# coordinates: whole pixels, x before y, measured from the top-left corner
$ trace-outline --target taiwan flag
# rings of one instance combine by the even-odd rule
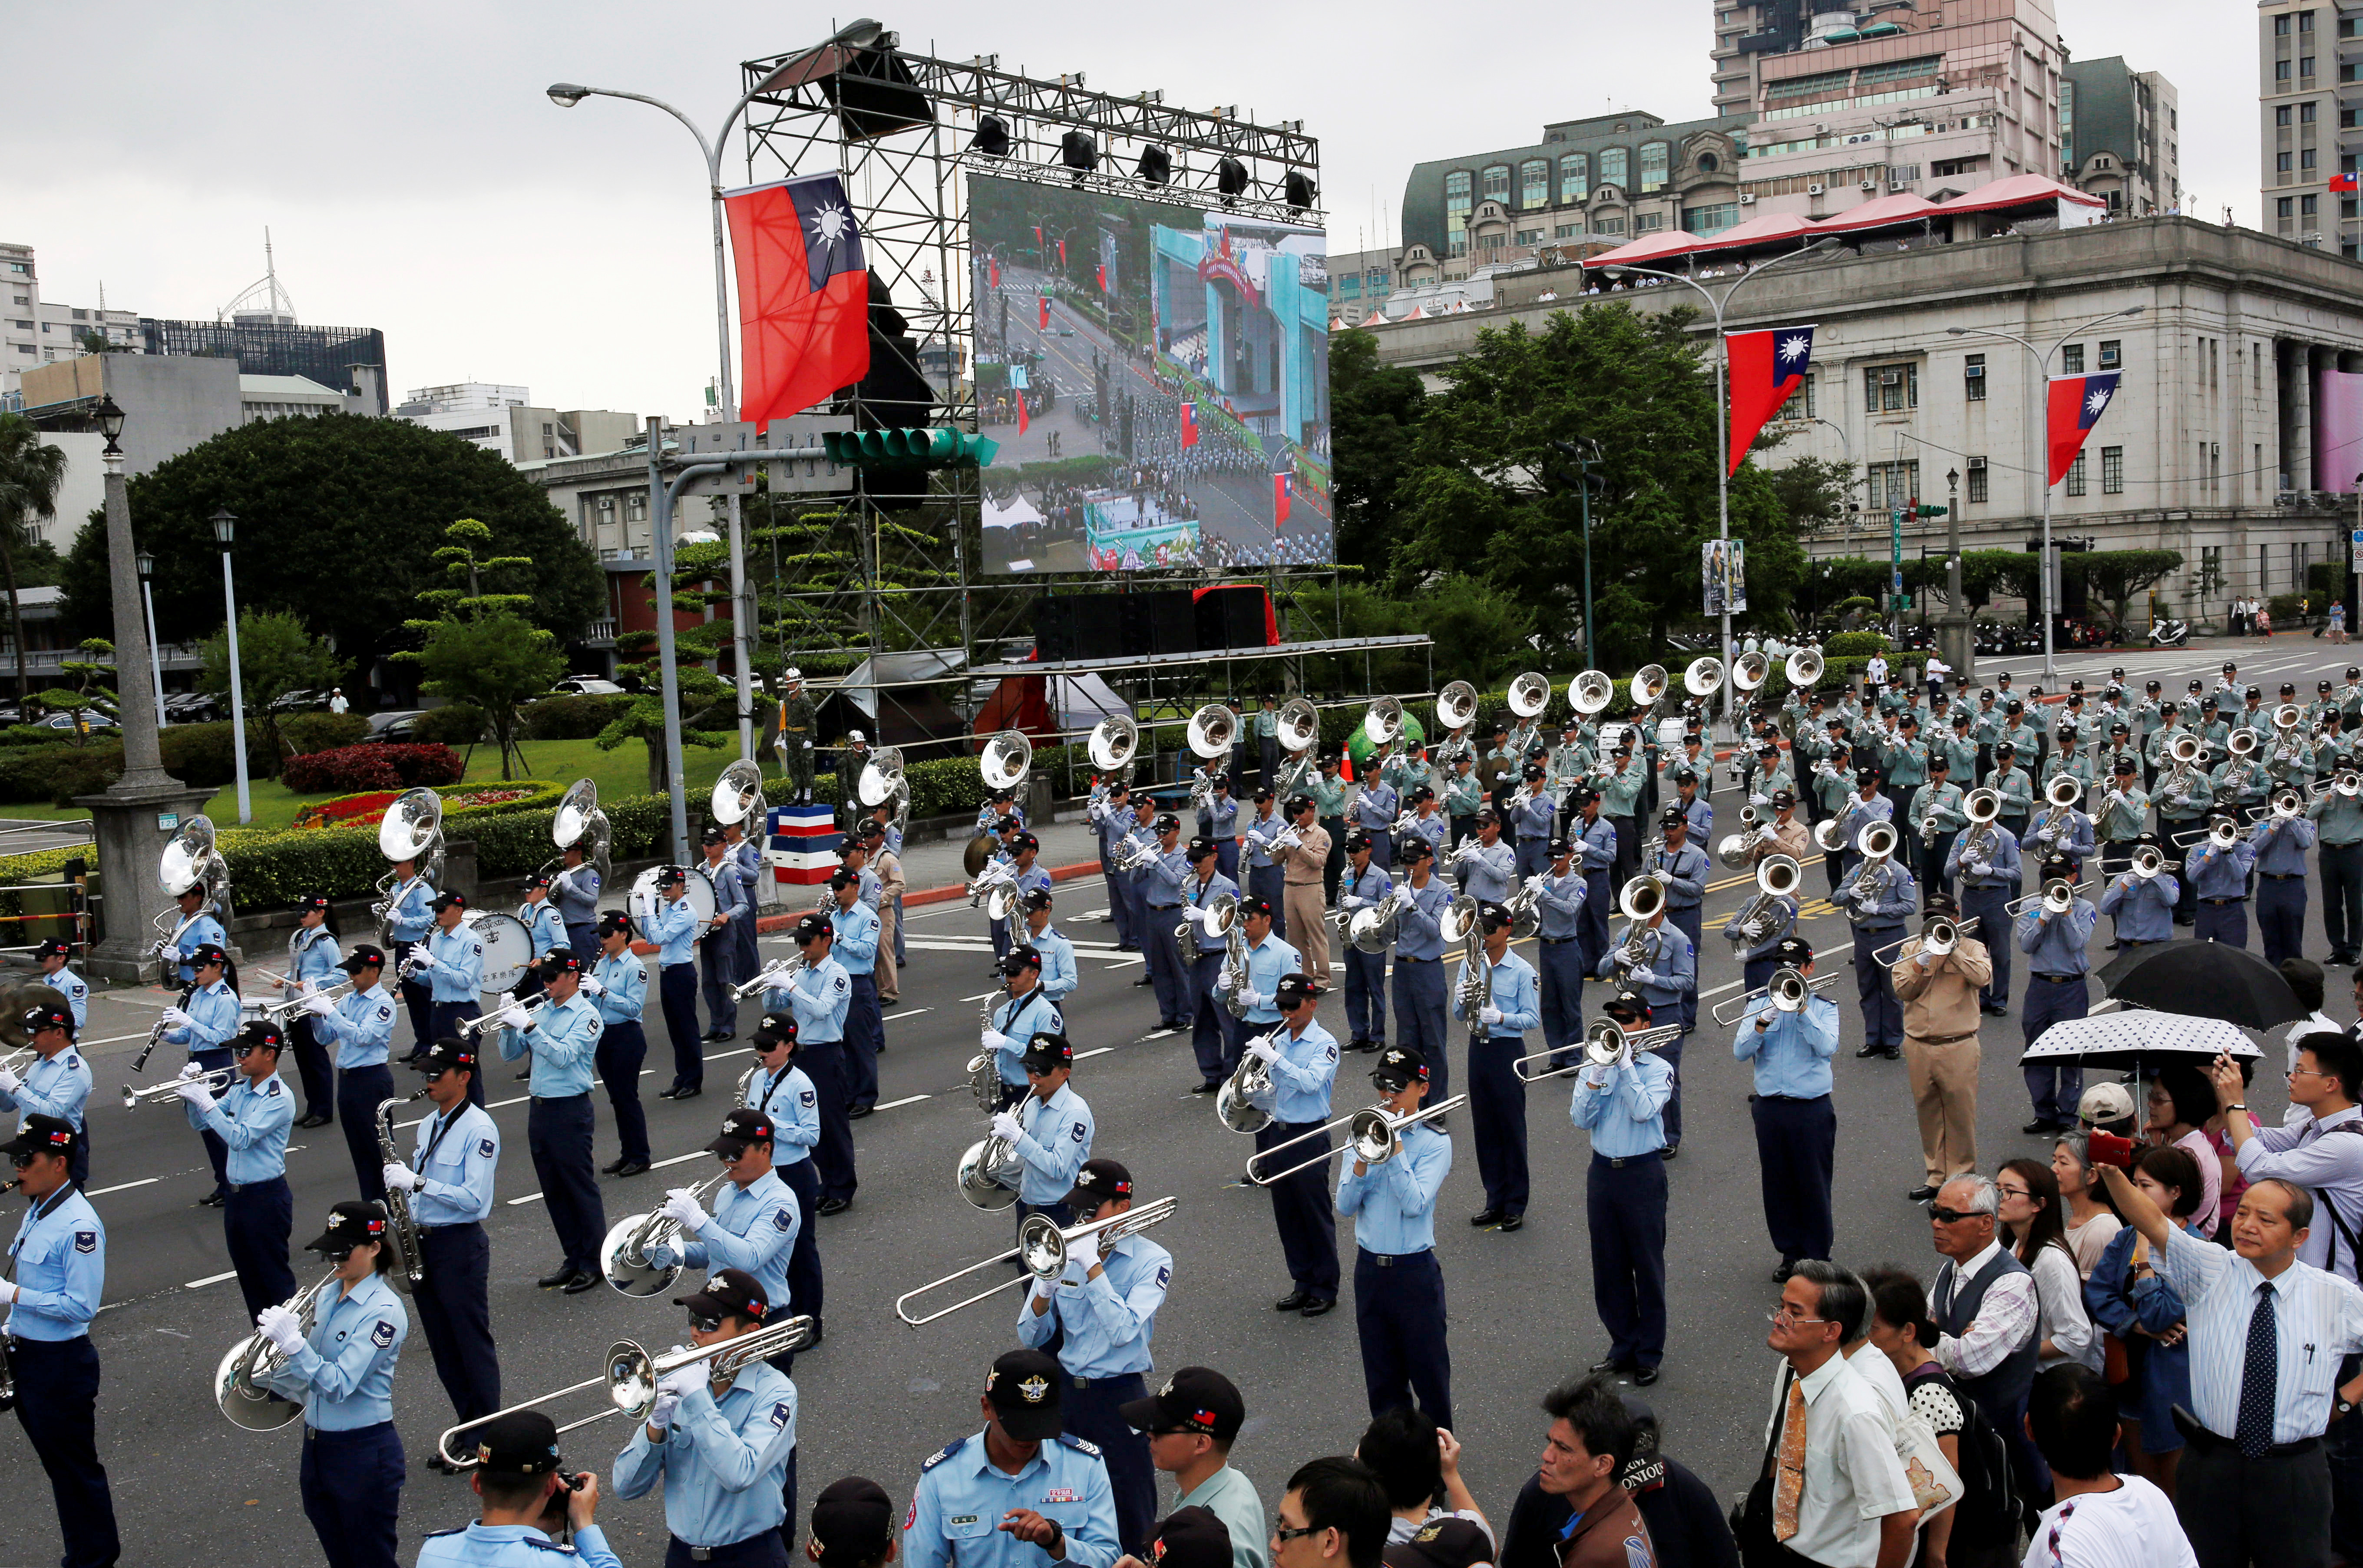
[[[1025,436],[1029,426],[1030,422],[1027,410],[1027,394],[1022,388],[1017,394],[1017,429],[1020,436]]]
[[[1096,268],[1096,273],[1098,288],[1104,293],[1107,292],[1108,288],[1106,270],[1104,263],[1100,263]]]
[[[1809,370],[1814,326],[1725,335],[1730,427],[1727,473],[1736,474],[1761,427],[1795,394]]]
[[[1041,227],[1037,226],[1032,230],[1036,242],[1036,250],[1038,258],[1044,244],[1044,239]]]
[[[2067,474],[2091,432],[2113,398],[2120,382],[2119,371],[2055,378],[2047,382],[2047,442],[2049,458],[2047,484],[2057,484]]]
[[[1292,493],[1292,476],[1285,473],[1272,475],[1274,515],[1275,530],[1284,525],[1289,521]]]
[[[2329,180],[2327,187],[2330,192],[2335,193],[2355,193],[2363,188],[2363,178],[2356,171],[2348,170],[2333,175]]]
[[[867,376],[870,367],[867,273],[860,234],[838,175],[831,172],[734,191],[725,194],[738,293],[742,364],[739,415],[764,429],[771,422],[803,412]]]
[[[997,291],[1000,283],[1002,271],[997,258],[988,259],[989,288]]]
[[[1037,329],[1046,329],[1049,326],[1050,302],[1047,295],[1037,295]]]
[[[1199,433],[1194,402],[1186,400],[1180,403],[1180,447],[1184,449],[1193,447],[1199,442]]]
[[[1059,265],[1063,269],[1066,265],[1067,258],[1066,241],[1063,237],[1056,244]]]

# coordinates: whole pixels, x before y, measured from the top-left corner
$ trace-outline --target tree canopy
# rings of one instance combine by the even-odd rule
[[[270,705],[292,690],[323,690],[342,685],[352,668],[322,637],[311,634],[297,615],[241,606],[239,621],[239,668],[243,701],[255,720],[256,740],[249,748],[252,764],[264,778],[275,775],[283,751],[278,728],[279,717]],[[227,632],[219,626],[199,642],[203,662],[198,690],[221,696],[227,708],[230,689]]]

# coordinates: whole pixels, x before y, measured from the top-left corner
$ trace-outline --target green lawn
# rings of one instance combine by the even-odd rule
[[[649,792],[645,746],[635,741],[611,751],[601,751],[591,740],[525,741],[523,751],[534,777],[568,782],[586,777],[594,780],[603,801]],[[333,797],[326,795],[295,795],[275,779],[257,779],[249,786],[254,826],[287,827],[303,806]],[[684,747],[684,773],[693,801],[703,799],[733,755],[731,748]],[[55,820],[87,816],[80,808],[59,809],[43,803],[0,804],[0,818]],[[494,749],[484,745],[469,756],[467,782],[497,781],[501,776]],[[237,801],[235,785],[223,787],[205,809],[219,826],[237,824]],[[762,757],[767,777],[779,778],[774,756]]]

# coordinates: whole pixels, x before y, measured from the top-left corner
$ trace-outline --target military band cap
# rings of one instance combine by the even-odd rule
[[[683,1297],[674,1298],[672,1303],[709,1318],[719,1319],[736,1316],[749,1323],[762,1324],[770,1311],[769,1297],[759,1281],[749,1272],[733,1267],[711,1275],[700,1289]]]
[[[385,1206],[370,1200],[347,1200],[332,1205],[323,1234],[305,1245],[305,1251],[340,1256],[359,1245],[387,1239],[388,1222]]]
[[[484,1474],[516,1476],[547,1475],[558,1472],[561,1463],[556,1423],[539,1410],[516,1410],[496,1415],[477,1429],[474,1469]]]
[[[338,963],[337,967],[348,973],[355,973],[365,967],[383,967],[386,956],[376,945],[363,943],[356,944],[349,955]]]
[[[1041,1441],[1058,1437],[1064,1430],[1059,1398],[1063,1374],[1055,1359],[1038,1350],[1020,1349],[1004,1353],[993,1362],[984,1391],[1006,1435],[1020,1441]]]
[[[472,1042],[455,1036],[445,1036],[430,1043],[418,1056],[409,1063],[414,1069],[423,1073],[459,1069],[473,1072],[478,1068],[478,1053]]]

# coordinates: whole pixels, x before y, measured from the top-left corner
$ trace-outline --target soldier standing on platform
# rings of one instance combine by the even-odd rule
[[[780,730],[773,745],[781,755],[783,769],[794,803],[811,803],[813,797],[813,759],[816,716],[813,703],[805,692],[800,669],[792,667],[784,672]]]

